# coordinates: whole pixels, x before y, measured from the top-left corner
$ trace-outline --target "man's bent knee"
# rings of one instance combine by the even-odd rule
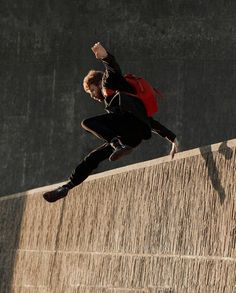
[[[82,128],[84,128],[86,130],[91,129],[93,124],[95,123],[93,122],[92,118],[87,118],[89,119],[84,119],[81,123]]]

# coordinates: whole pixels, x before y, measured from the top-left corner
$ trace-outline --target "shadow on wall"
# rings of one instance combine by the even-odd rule
[[[221,205],[222,203],[223,205],[226,195],[224,188],[221,183],[221,182],[218,169],[214,160],[213,155],[211,148],[211,146],[204,146],[206,147],[201,147],[199,148],[202,156],[204,158],[210,179],[213,187],[218,193]],[[219,150],[219,154],[220,152],[224,156],[226,160],[230,160],[232,157],[233,153],[232,149],[227,146],[227,142],[224,142],[220,145]]]
[[[13,279],[15,260],[16,252],[18,247],[21,228],[21,224],[25,206],[25,198],[26,197],[22,196],[14,199],[1,199],[0,202],[0,256],[0,292],[12,292],[11,288]]]

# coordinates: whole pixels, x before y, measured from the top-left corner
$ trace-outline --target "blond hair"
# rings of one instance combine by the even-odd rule
[[[86,76],[84,78],[83,83],[83,87],[85,91],[85,92],[89,92],[89,87],[92,83],[93,84],[97,86],[98,86],[101,81],[102,81],[103,73],[102,71],[90,70]]]

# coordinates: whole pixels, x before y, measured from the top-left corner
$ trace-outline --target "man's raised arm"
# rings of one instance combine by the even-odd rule
[[[122,73],[120,67],[113,56],[104,48],[100,42],[98,42],[91,48],[94,53],[96,58],[102,61],[105,67],[106,71],[113,74],[117,74],[122,76]]]
[[[134,94],[135,92],[134,90],[126,80],[122,74],[122,72],[119,65],[116,61],[115,57],[110,54],[102,45],[99,41],[91,48],[97,59],[101,60],[105,68],[105,72],[103,80],[103,86],[107,88],[111,88],[120,91],[128,92]]]

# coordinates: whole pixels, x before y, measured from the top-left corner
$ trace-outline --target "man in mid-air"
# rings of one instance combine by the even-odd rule
[[[105,142],[101,146],[89,153],[78,165],[70,177],[68,182],[62,186],[56,189],[43,194],[44,199],[49,202],[54,202],[66,196],[70,190],[81,183],[98,167],[99,163],[107,159],[111,161],[115,161],[126,155],[130,154],[134,148],[138,146],[142,140],[150,139],[153,132],[158,134],[172,143],[172,148],[170,154],[172,158],[178,150],[178,144],[175,134],[148,115],[143,102],[135,96],[136,91],[122,74],[121,70],[114,57],[98,42],[91,48],[97,59],[101,60],[105,68],[105,72],[92,70],[85,76],[83,83],[84,90],[95,100],[100,102],[104,102],[107,113],[105,114],[85,119],[81,124],[84,129]]]

